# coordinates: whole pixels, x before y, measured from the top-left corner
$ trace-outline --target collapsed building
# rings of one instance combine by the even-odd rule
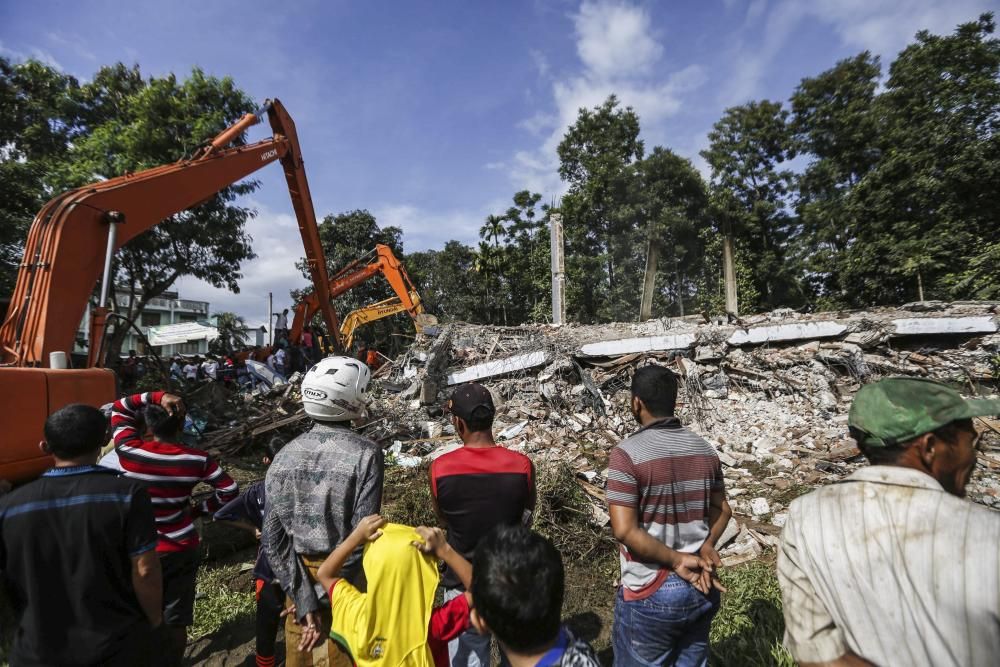
[[[714,445],[721,460],[735,516],[720,544],[726,565],[751,560],[775,545],[791,499],[813,488],[842,478],[864,463],[859,451],[847,433],[847,415],[853,396],[862,384],[897,374],[945,381],[967,395],[994,395],[1000,368],[997,304],[920,302],[893,309],[807,314],[786,309],[740,319],[701,316],[598,325],[500,327],[456,323],[424,331],[409,350],[374,373],[371,416],[363,432],[385,446],[390,464],[415,468],[461,445],[441,408],[453,386],[474,380],[491,389],[497,409],[494,431],[500,444],[527,454],[540,466],[567,465],[591,501],[591,522],[599,528],[608,524],[604,488],[609,450],[636,428],[629,406],[631,374],[643,364],[667,364],[680,376],[679,418]],[[288,439],[308,424],[297,400],[297,378],[250,398],[250,416],[209,436],[206,444],[225,453],[273,438]],[[968,493],[971,500],[1000,509],[1000,421],[980,419],[976,427],[988,433]]]

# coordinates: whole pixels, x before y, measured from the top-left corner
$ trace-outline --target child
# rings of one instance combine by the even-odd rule
[[[275,648],[277,632],[281,623],[281,617],[285,595],[274,575],[263,549],[259,547],[253,571],[256,590],[256,650],[255,663],[257,667],[273,667],[275,663]],[[260,538],[266,502],[264,481],[258,481],[250,485],[245,492],[218,510],[213,517],[215,521],[231,522],[253,533],[259,541]]]
[[[447,642],[468,628],[470,597],[466,593],[438,608],[432,607],[439,580],[437,558],[444,560],[458,575],[467,588],[471,583],[471,565],[447,544],[444,532],[440,528],[412,527],[389,523],[377,514],[363,519],[351,534],[330,555],[316,573],[318,581],[329,594],[332,616],[330,636],[347,651],[355,665],[448,667]],[[362,594],[346,580],[336,576],[351,552],[365,544],[363,565],[369,593]],[[303,637],[311,642],[319,637]]]
[[[474,556],[471,592],[476,605],[471,614],[472,624],[482,633],[492,632],[513,667],[598,667],[599,663],[590,646],[584,641],[577,639],[560,623],[564,589],[564,571],[560,554],[549,540],[521,525],[497,527],[479,542]]]

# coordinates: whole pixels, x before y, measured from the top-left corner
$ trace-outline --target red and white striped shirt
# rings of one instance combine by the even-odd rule
[[[201,540],[193,523],[191,497],[192,489],[203,481],[215,488],[215,494],[198,505],[198,514],[210,514],[238,496],[238,486],[207,452],[180,444],[155,441],[144,441],[137,429],[136,414],[144,405],[159,404],[164,392],[149,392],[125,397],[115,402],[111,419],[116,449],[120,463],[127,476],[144,482],[152,501],[159,540],[157,552],[177,552],[196,548]]]

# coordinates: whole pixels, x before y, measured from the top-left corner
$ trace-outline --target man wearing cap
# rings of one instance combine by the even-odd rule
[[[871,464],[840,481],[792,501],[777,563],[786,623],[785,644],[801,665],[996,665],[1000,652],[1000,513],[961,499],[976,462],[977,435],[972,418],[1000,414],[1000,400],[966,400],[944,384],[922,379],[890,378],[863,387],[856,396],[848,418],[849,432]]]
[[[498,525],[530,524],[536,500],[534,470],[531,461],[526,456],[497,445],[494,440],[492,430],[495,408],[491,393],[479,383],[468,383],[457,388],[445,406],[457,434],[463,440],[463,447],[438,457],[430,466],[430,484],[436,512],[441,522],[447,527],[449,544],[467,559],[471,559],[480,539]],[[452,667],[490,667],[490,646],[489,637],[470,630],[448,644]],[[445,590],[445,601],[458,596],[463,590],[457,576],[449,569],[445,569],[441,583]]]

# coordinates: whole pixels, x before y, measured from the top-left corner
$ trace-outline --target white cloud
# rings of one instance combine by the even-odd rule
[[[888,60],[911,41],[916,32],[923,29],[939,34],[950,34],[958,24],[975,19],[982,12],[998,9],[992,0],[907,0],[817,0],[811,4],[810,13],[831,24],[844,43],[881,54]]]
[[[606,2],[585,0],[571,18],[581,67],[578,71],[561,77],[554,77],[551,83],[552,109],[541,110],[520,122],[519,127],[541,137],[541,144],[532,149],[516,151],[511,158],[503,163],[515,188],[526,188],[551,196],[561,194],[565,188],[558,175],[557,147],[568,127],[575,121],[580,109],[598,106],[611,94],[616,94],[622,105],[633,107],[640,116],[644,136],[660,138],[664,120],[680,110],[682,94],[701,85],[707,79],[703,67],[692,65],[672,73],[661,64],[664,49],[656,37],[649,14],[644,8],[613,0]]]
[[[6,46],[2,40],[0,40],[0,54],[16,62],[19,62],[31,59],[37,60],[58,70],[65,71],[65,70],[58,60],[50,52],[35,46],[28,46],[26,51],[24,51]]]
[[[63,33],[59,31],[51,31],[46,33],[46,37],[48,41],[63,49],[70,50],[80,57],[92,62],[97,62],[98,58],[92,51],[87,48],[87,44],[79,35]]]
[[[577,52],[585,67],[595,76],[600,78],[631,77],[648,72],[660,57],[663,50],[652,34],[649,15],[644,9],[616,2],[595,2],[585,0],[573,20],[577,35]]]
[[[843,44],[882,56],[883,64],[888,65],[900,50],[911,42],[916,32],[925,29],[937,34],[950,34],[959,23],[973,20],[981,13],[995,8],[995,0],[872,0],[815,0],[808,2],[789,0],[774,4],[769,12],[764,12],[764,0],[757,0],[749,6],[743,31],[758,45],[750,48],[745,39],[738,41],[731,56],[736,65],[722,91],[721,101],[728,105],[741,103],[760,94],[761,80],[801,22],[810,18],[829,25]],[[763,26],[757,25],[763,19]]]
[[[381,227],[394,226],[402,228],[404,251],[409,252],[431,249],[440,249],[447,240],[457,240],[467,244],[475,244],[478,240],[478,231],[487,215],[504,211],[511,204],[506,201],[495,200],[486,203],[477,210],[431,210],[418,205],[403,203],[388,203],[373,207],[372,212]]]
[[[266,312],[268,291],[273,294],[275,308],[280,310],[291,305],[289,294],[291,290],[306,287],[309,283],[294,265],[305,255],[294,214],[276,212],[251,199],[245,205],[258,209],[258,216],[248,223],[247,229],[253,240],[252,246],[258,257],[241,265],[243,277],[239,282],[241,294],[233,294],[227,290],[216,288],[202,281],[189,277],[180,278],[175,286],[181,297],[210,302],[211,312],[232,311],[243,316],[250,322],[259,324]]]
[[[548,77],[550,70],[549,62],[543,52],[532,48],[529,52],[538,75],[540,77],[544,79]]]

